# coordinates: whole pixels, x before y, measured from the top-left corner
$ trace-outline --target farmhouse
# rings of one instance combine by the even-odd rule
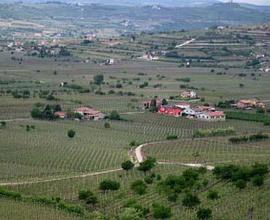
[[[265,104],[261,102],[256,99],[248,99],[244,100],[240,100],[234,105],[239,109],[244,109],[259,108],[265,108]]]
[[[65,119],[67,116],[68,115],[64,112],[60,111],[56,112],[53,114],[57,117],[62,118],[60,119]]]
[[[179,103],[175,105],[177,107],[182,109],[182,110],[190,108],[192,106],[188,103]]]
[[[143,59],[151,61],[153,60],[157,60],[160,58],[158,56],[154,56],[156,55],[152,52],[149,52],[145,53],[142,57]]]
[[[161,114],[171,116],[178,117],[182,116],[182,110],[179,108],[175,106],[172,106],[168,105],[166,106],[160,106],[159,110],[158,108],[158,113]]]
[[[208,121],[225,121],[226,117],[223,111],[207,111],[199,113],[196,115],[197,119]]]
[[[181,97],[187,99],[197,99],[198,97],[196,92],[192,90],[188,91],[185,91],[181,93]]]
[[[156,107],[159,108],[162,104],[162,100],[158,99],[155,100],[156,99],[153,100],[148,100],[143,102],[143,109],[145,109],[145,110],[150,108],[151,104],[154,100],[156,101]]]
[[[103,113],[92,108],[86,107],[80,107],[75,110],[75,113],[82,115],[83,119],[90,120],[100,120],[104,119],[105,115],[104,113],[103,115]]]

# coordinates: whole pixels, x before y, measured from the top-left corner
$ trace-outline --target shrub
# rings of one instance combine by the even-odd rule
[[[115,191],[119,189],[120,187],[120,183],[112,180],[105,180],[101,182],[99,188],[100,190],[107,191],[112,190],[110,191]]]
[[[241,190],[242,189],[246,188],[247,184],[247,182],[245,180],[241,179],[240,179],[235,182],[235,186]]]
[[[178,195],[176,193],[172,193],[168,195],[168,201],[172,202],[176,202],[178,198]]]
[[[121,118],[118,112],[116,111],[112,111],[109,116],[109,119],[114,120],[121,120]]]
[[[111,126],[107,121],[104,125],[105,128],[107,129],[111,128]]]
[[[263,185],[264,183],[264,177],[262,176],[255,176],[254,178],[253,176],[252,183],[254,186],[258,186],[258,187]]]
[[[174,140],[178,139],[178,136],[176,135],[168,135],[166,139],[169,140]]]
[[[140,195],[142,195],[146,193],[147,185],[141,180],[136,180],[138,181],[134,181],[131,185],[131,189],[136,193]]]
[[[202,129],[196,130],[193,136],[193,137],[198,138],[206,137],[219,136],[225,136],[235,134],[235,129],[231,127],[227,128],[211,129]]]
[[[253,142],[269,139],[269,136],[261,133],[259,133],[257,134],[248,136],[234,137],[230,138],[229,141],[234,144],[238,144],[248,142]]]
[[[156,163],[156,159],[151,157],[148,157],[146,160],[141,163],[140,164],[138,168],[138,170],[145,172],[149,171],[155,167]]]
[[[94,79],[94,84],[99,85],[101,85],[104,81],[104,76],[101,74],[97,75],[95,75],[93,79]]]
[[[213,191],[212,190],[208,192],[207,197],[208,199],[213,200],[219,199],[219,197],[218,192],[214,191]]]
[[[197,196],[190,193],[187,193],[184,197],[182,201],[183,206],[185,206],[191,208],[196,206],[200,204],[201,203],[198,197]]]
[[[153,217],[156,219],[167,219],[171,217],[172,215],[171,209],[170,207],[166,207],[162,205],[156,203],[152,205],[153,209]]]
[[[73,138],[75,136],[76,132],[75,131],[71,129],[72,130],[68,130],[67,134],[69,138]]]
[[[79,199],[81,200],[85,200],[90,196],[94,194],[89,190],[80,190],[79,193]]]
[[[200,208],[197,212],[197,218],[201,220],[207,220],[212,218],[212,210],[210,209]]]
[[[153,182],[153,178],[150,176],[146,176],[144,179],[145,183],[150,184],[154,183]]]
[[[22,197],[23,196],[19,193],[7,190],[0,188],[0,196],[2,196],[18,200],[20,200]]]
[[[130,161],[126,161],[121,164],[122,169],[127,171],[132,169],[134,166],[134,164]]]

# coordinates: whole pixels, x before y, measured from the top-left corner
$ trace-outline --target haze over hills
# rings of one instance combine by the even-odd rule
[[[56,2],[75,3],[92,4],[92,3],[96,4],[115,5],[135,6],[156,5],[160,5],[168,7],[192,7],[207,6],[220,2],[229,2],[229,0],[175,0],[75,0],[77,1],[71,0],[52,0]],[[258,5],[270,5],[270,2],[267,0],[234,0],[234,2],[238,3],[242,3]],[[49,0],[3,0],[0,2],[5,3],[23,2],[26,3],[38,3],[53,2]]]
[[[226,25],[233,26],[245,24],[251,24],[266,23],[270,21],[270,12],[269,7],[256,6],[250,5],[245,6],[237,4],[219,3],[214,3],[210,5],[202,7],[186,7],[147,6],[135,7],[114,5],[101,5],[99,4],[85,5],[56,2],[48,2],[36,4],[32,3],[10,4],[0,4],[0,19],[7,20],[8,26],[4,21],[3,26],[3,32],[17,31],[21,30],[29,32],[38,32],[50,29],[58,30],[57,32],[66,33],[64,35],[75,36],[82,32],[89,32],[90,29],[93,32],[98,29],[100,31],[105,30],[110,35],[139,32],[144,31],[168,31],[186,29],[203,29],[218,25]],[[36,25],[32,27],[27,26],[26,29],[20,26],[13,29],[10,23],[10,19],[35,23]],[[43,24],[43,28],[39,27]]]

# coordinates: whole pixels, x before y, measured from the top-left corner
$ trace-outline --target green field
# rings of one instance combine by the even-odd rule
[[[253,35],[252,40],[242,36],[250,31],[242,27],[223,31],[213,30],[149,34],[138,34],[132,43],[126,35],[116,39],[122,44],[111,46],[104,44],[104,38],[89,45],[82,45],[80,39],[61,39],[63,43],[73,56],[65,57],[35,57],[5,47],[6,41],[0,42],[4,49],[0,53],[0,120],[1,124],[0,129],[0,189],[19,193],[23,197],[15,200],[12,193],[6,195],[0,194],[0,220],[31,219],[97,219],[122,220],[119,216],[125,209],[125,205],[132,199],[151,211],[141,219],[154,219],[152,204],[157,202],[172,209],[172,220],[197,219],[196,214],[199,208],[211,208],[214,220],[238,220],[247,219],[252,213],[252,220],[266,220],[270,218],[269,211],[270,181],[269,174],[265,175],[265,180],[263,186],[255,187],[250,179],[245,188],[238,190],[233,181],[221,181],[214,176],[210,170],[198,177],[195,187],[182,190],[175,202],[168,201],[166,193],[160,191],[160,184],[170,175],[180,175],[187,170],[187,164],[218,166],[232,164],[242,166],[251,166],[258,162],[270,166],[270,140],[265,140],[236,144],[229,143],[229,137],[251,135],[259,133],[270,134],[270,127],[258,122],[228,119],[223,122],[209,122],[164,116],[142,110],[142,102],[156,97],[168,99],[169,104],[181,102],[180,93],[189,88],[195,89],[201,99],[190,103],[194,105],[214,105],[221,101],[245,98],[257,98],[266,104],[266,113],[257,113],[269,116],[270,90],[270,75],[260,71],[258,66],[252,67],[247,65],[257,53],[265,53],[266,57],[262,65],[269,65],[269,46],[256,44],[267,41],[267,36],[263,34]],[[79,106],[90,106],[109,115],[113,111],[118,111],[122,120],[78,121],[70,119],[60,120],[39,120],[31,118],[31,110],[36,106],[54,105],[59,103],[64,111],[72,111]],[[121,163],[135,158],[135,147],[150,143],[142,148],[143,155],[156,158],[159,163],[149,172],[144,173],[135,168],[128,172],[121,170]],[[193,138],[198,129],[233,128],[236,133],[230,136],[221,136],[202,138]],[[131,184],[137,180],[143,180],[153,174],[153,184],[147,184],[147,192],[140,196],[131,190]],[[97,198],[98,204],[91,206],[78,199],[78,192],[83,189],[91,190]],[[187,190],[196,194],[201,202],[196,208],[188,208],[181,204]],[[160,55],[159,61],[148,61],[137,58],[150,50],[173,52],[173,56]],[[100,182],[107,179],[116,180],[121,186],[118,191],[102,192],[99,188]],[[67,204],[81,207],[85,214],[75,214],[57,204],[50,204],[52,197]],[[193,37],[197,38],[194,43],[178,49],[174,49],[174,43],[182,43]],[[206,197],[211,190],[218,191],[220,198],[216,200],[210,200]],[[99,86],[92,82],[97,74],[104,75],[104,81]],[[115,65],[103,65],[106,58],[115,58]],[[35,202],[36,196],[46,197],[49,202]],[[76,133],[75,138],[68,138],[67,133],[72,128]],[[168,136],[177,136],[176,140],[167,141]],[[192,60],[191,68],[186,67],[187,60]],[[60,87],[60,82],[67,82],[68,86]],[[24,98],[17,95],[26,94]],[[104,127],[109,122],[109,128]],[[248,112],[255,113],[255,109]]]

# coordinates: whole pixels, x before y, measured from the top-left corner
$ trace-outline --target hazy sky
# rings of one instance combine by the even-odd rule
[[[236,2],[241,2],[255,4],[266,5],[270,5],[270,0],[233,0]],[[225,0],[223,1],[227,1],[229,0]]]

